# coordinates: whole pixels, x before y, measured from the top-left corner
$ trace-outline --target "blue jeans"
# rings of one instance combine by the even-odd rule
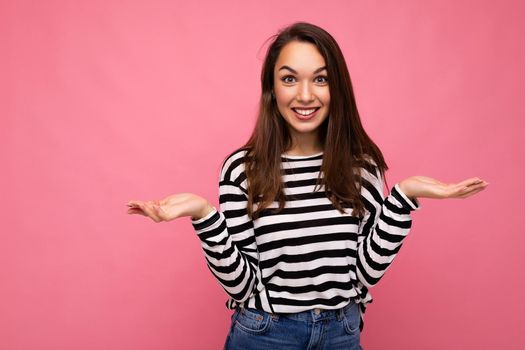
[[[360,319],[359,306],[352,300],[348,305],[340,309],[332,310],[315,309],[297,313],[269,313],[257,309],[237,307],[231,317],[231,323],[230,330],[224,345],[224,350],[300,350],[327,349],[363,350],[360,344],[360,334],[359,325]]]

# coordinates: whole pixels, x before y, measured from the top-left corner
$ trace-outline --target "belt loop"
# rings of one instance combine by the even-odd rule
[[[340,308],[337,311],[337,320],[340,321],[343,319],[344,307]]]

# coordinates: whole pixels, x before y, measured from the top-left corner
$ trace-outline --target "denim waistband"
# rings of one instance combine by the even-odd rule
[[[281,317],[285,317],[291,319],[308,322],[314,322],[325,319],[334,319],[341,320],[346,312],[356,304],[354,300],[350,299],[349,303],[341,308],[335,309],[331,309],[316,308],[296,313],[269,313],[262,310],[250,308],[245,308],[252,312],[263,314],[264,313],[270,315],[272,318],[277,319]]]

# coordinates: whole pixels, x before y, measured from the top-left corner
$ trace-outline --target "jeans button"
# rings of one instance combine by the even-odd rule
[[[320,310],[319,308],[315,308],[314,311],[316,315],[319,315],[321,311]]]

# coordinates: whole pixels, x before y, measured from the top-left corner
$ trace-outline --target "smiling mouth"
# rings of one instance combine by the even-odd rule
[[[320,109],[320,107],[308,108],[310,109],[297,108],[293,107],[295,108],[290,108],[295,112],[303,116],[308,116],[314,113],[318,110]]]

